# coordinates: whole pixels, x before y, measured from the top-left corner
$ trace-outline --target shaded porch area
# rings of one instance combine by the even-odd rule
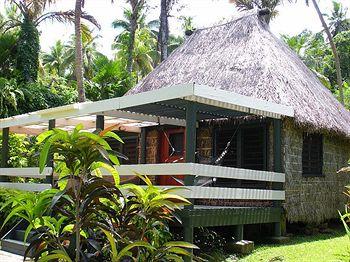
[[[243,224],[275,223],[275,235],[281,235],[281,227],[280,223],[283,210],[281,205],[285,198],[283,187],[285,176],[282,171],[281,134],[281,118],[294,116],[293,108],[204,86],[192,85],[181,85],[103,101],[82,103],[35,112],[28,114],[0,120],[0,127],[3,131],[2,152],[2,162],[0,170],[1,187],[17,188],[24,190],[40,191],[51,187],[54,182],[54,166],[49,167],[41,175],[37,167],[20,169],[8,167],[9,147],[8,139],[11,132],[35,135],[47,129],[58,127],[69,130],[79,123],[83,123],[87,131],[109,127],[117,132],[138,134],[139,141],[138,145],[139,163],[132,165],[123,165],[116,167],[121,177],[129,177],[138,172],[154,177],[183,177],[183,185],[158,185],[164,187],[180,186],[179,194],[191,200],[193,205],[184,207],[180,213],[185,231],[185,240],[193,243],[193,228],[203,226],[216,226],[237,225],[237,230],[236,234],[238,239],[243,237]],[[254,115],[271,119],[273,126],[273,170],[269,171],[257,170],[196,163],[196,147],[198,123],[207,120],[230,119],[240,118]],[[168,126],[184,128],[185,143],[183,163],[168,163],[146,164],[146,128],[151,126]],[[200,183],[199,181],[210,181],[214,179],[224,179],[247,180],[253,183],[260,181],[268,183],[269,187],[264,189],[247,188],[227,186],[223,182],[218,186],[214,186],[210,183]],[[245,207],[239,206],[205,205],[197,200],[208,200],[206,199],[240,201],[269,201],[271,205],[267,207]],[[45,183],[14,183],[9,181],[8,177],[22,177],[41,178],[46,175]]]

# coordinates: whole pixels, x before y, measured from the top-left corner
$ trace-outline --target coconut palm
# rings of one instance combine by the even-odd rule
[[[135,32],[135,38],[133,46],[132,62],[133,64],[132,72],[136,78],[136,81],[143,77],[153,70],[154,64],[155,64],[154,59],[157,59],[157,54],[155,54],[157,47],[157,39],[148,27],[144,27],[139,29]],[[129,52],[130,34],[127,32],[122,32],[118,37],[117,41],[114,43],[113,48],[117,50],[117,57],[122,60],[127,61],[129,56]]]
[[[258,9],[266,9],[270,10],[270,13],[266,15],[266,22],[269,23],[271,19],[273,19],[278,13],[279,12],[275,9],[284,1],[280,0],[229,0],[229,2],[235,4],[238,9],[243,11],[257,8]]]
[[[169,53],[168,47],[169,43],[169,23],[168,19],[170,15],[170,12],[175,4],[179,1],[177,0],[160,0],[160,19],[159,17],[160,25],[158,37],[158,46],[160,53],[160,60],[162,61],[166,59]]]
[[[347,17],[347,13],[348,9],[343,7],[341,3],[334,1],[333,2],[333,9],[331,15],[327,15],[329,22],[329,27],[331,31],[333,37],[335,37],[338,33],[350,30],[350,19],[348,18]]]
[[[343,81],[342,77],[340,61],[339,55],[331,32],[330,29],[327,24],[322,13],[316,0],[311,0],[312,3],[316,11],[321,23],[325,33],[326,33],[329,43],[331,47],[335,63],[337,83],[339,91],[339,98],[340,102],[344,105]],[[306,5],[309,6],[309,0],[305,0]]]
[[[53,47],[50,48],[50,52],[46,53],[43,53],[42,58],[42,63],[45,68],[51,73],[57,74],[58,76],[63,77],[64,77],[68,66],[68,63],[67,50],[65,46],[62,42],[62,41],[58,40]]]
[[[146,2],[145,0],[130,0],[126,1],[130,4],[130,9],[126,9],[124,12],[124,17],[127,20],[117,20],[113,23],[113,27],[117,29],[123,27],[128,33],[127,59],[127,65],[126,63],[127,70],[130,74],[133,70],[133,55],[135,46],[135,42],[136,32],[140,24],[140,20],[144,19],[144,14],[143,12]]]
[[[93,37],[92,35],[88,36],[87,37],[84,33],[82,39],[82,52],[83,64],[84,78],[91,80],[93,77],[95,65],[95,61],[102,55],[101,53],[97,51],[97,45],[95,40],[99,37],[97,36]],[[75,65],[74,60],[75,62],[75,40],[73,36],[72,39],[67,43],[66,48],[67,52],[66,50],[67,63],[72,67],[70,68],[74,70]]]

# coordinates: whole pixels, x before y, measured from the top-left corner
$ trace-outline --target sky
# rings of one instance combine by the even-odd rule
[[[229,0],[180,0],[179,6],[174,8],[170,22],[170,28],[171,32],[177,35],[181,33],[181,24],[177,19],[182,16],[192,16],[195,27],[200,28],[207,27],[231,20],[239,14],[233,5],[229,4]],[[296,3],[289,3],[287,2],[278,8],[279,14],[271,23],[271,30],[277,35],[284,34],[295,35],[307,28],[313,32],[317,32],[321,30],[321,25],[313,6],[307,7],[304,0],[300,0]],[[101,25],[101,30],[95,29],[94,33],[100,36],[98,40],[98,47],[101,52],[111,57],[113,56],[112,44],[117,32],[111,25],[113,21],[117,18],[121,19],[125,5],[125,0],[115,0],[113,5],[110,0],[86,0],[85,12],[94,15]],[[65,25],[55,22],[48,21],[41,24],[39,28],[41,35],[41,40],[42,50],[48,51],[53,44],[58,40],[67,40],[74,31],[73,25]],[[70,10],[74,8],[75,0],[60,0],[54,5],[49,7],[48,11],[53,10]],[[151,6],[148,11],[147,15],[149,20],[153,20],[159,18],[159,6],[157,6],[160,0],[149,0]],[[330,13],[332,6],[332,0],[320,0],[319,4],[323,13]],[[349,8],[349,17],[350,15],[350,0],[340,0],[344,7]],[[4,7],[4,3],[0,3],[0,10],[3,11]]]

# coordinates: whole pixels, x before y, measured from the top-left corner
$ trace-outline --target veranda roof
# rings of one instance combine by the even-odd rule
[[[200,85],[206,85],[228,91],[229,96],[234,97],[238,94],[293,107],[295,111],[295,120],[297,124],[306,127],[310,130],[331,131],[350,137],[350,113],[337,100],[327,88],[323,86],[317,77],[287,45],[271,33],[268,26],[255,11],[246,14],[242,17],[231,22],[221,25],[195,31],[185,42],[182,46],[177,49],[161,64],[128,93],[135,94],[179,84],[194,83]]]
[[[56,119],[56,127],[64,127],[71,130],[76,124],[81,123],[88,129],[95,129],[95,115],[105,115],[105,127],[117,125],[114,129],[123,130],[129,132],[139,132],[140,127],[162,124],[185,126],[186,110],[187,103],[191,102],[195,102],[197,106],[197,120],[224,118],[249,115],[256,115],[274,118],[289,117],[294,117],[294,110],[290,107],[258,99],[237,94],[233,95],[227,91],[214,89],[209,87],[190,84],[191,85],[183,85],[173,86],[157,90],[116,98],[94,102],[78,103],[66,106],[48,109],[22,115],[0,119],[0,128],[5,128],[9,127],[11,132],[30,134],[35,135],[47,129],[49,120]]]

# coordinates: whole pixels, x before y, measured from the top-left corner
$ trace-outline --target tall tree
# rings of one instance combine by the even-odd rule
[[[84,86],[83,79],[83,65],[82,34],[81,23],[82,9],[84,5],[85,0],[76,0],[75,7],[75,74],[77,83],[78,95],[78,101],[81,102],[85,102],[86,99]],[[78,253],[77,256],[79,256]]]
[[[328,26],[320,9],[316,0],[311,0],[312,3],[316,11],[321,23],[325,33],[326,33],[329,43],[331,47],[334,58],[336,70],[337,83],[339,91],[339,98],[340,102],[344,105],[344,100],[343,83],[339,56],[332,34],[329,27]],[[309,0],[305,0],[306,3],[309,7]]]
[[[168,49],[169,29],[168,17],[169,15],[169,6],[170,2],[174,2],[171,0],[161,0],[160,11],[160,24],[158,40],[158,44],[160,52],[160,60],[162,61],[166,59],[168,55]]]
[[[327,15],[329,22],[329,27],[331,31],[333,37],[334,37],[339,33],[350,30],[350,19],[348,18],[347,17],[347,13],[348,9],[343,7],[341,3],[339,2],[333,1],[333,9],[331,15]]]
[[[47,5],[55,2],[55,0],[6,0],[11,4],[15,5],[21,14],[20,18],[16,17],[8,21],[5,26],[6,30],[8,30],[20,26],[20,31],[17,46],[17,68],[21,75],[22,81],[28,82],[32,82],[36,81],[38,73],[40,45],[39,37],[39,33],[37,28],[40,23],[48,19],[56,19],[62,14],[59,12],[44,13],[45,9]]]
[[[42,58],[42,63],[44,67],[48,69],[50,73],[52,73],[56,74],[61,77],[64,77],[68,66],[67,48],[64,45],[60,40],[58,40],[53,47],[50,48],[50,52],[46,53],[43,53]]]
[[[142,11],[145,6],[145,0],[128,0],[129,5],[130,3],[131,10],[130,29],[130,33],[128,49],[127,68],[127,70],[130,74],[133,70],[133,56],[135,44],[135,39],[136,31],[138,28],[138,24],[137,22],[139,18],[142,14]]]

